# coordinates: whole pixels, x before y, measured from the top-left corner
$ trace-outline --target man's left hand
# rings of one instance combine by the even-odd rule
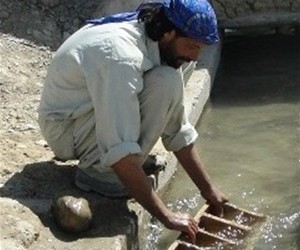
[[[224,216],[223,208],[223,204],[229,201],[228,197],[221,192],[216,186],[212,186],[209,190],[201,191],[201,194],[203,198],[207,200],[208,204],[212,205],[211,206],[211,213],[217,216],[222,217]]]

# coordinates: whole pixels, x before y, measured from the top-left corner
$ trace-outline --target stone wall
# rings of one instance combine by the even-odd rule
[[[17,37],[28,39],[43,45],[49,46],[54,50],[71,34],[83,25],[86,19],[97,16],[107,15],[113,13],[132,10],[141,2],[146,2],[146,0],[73,0],[7,0],[0,0],[0,32],[5,33],[9,33]],[[300,24],[300,0],[212,0],[212,3],[216,10],[220,27],[233,27],[240,28],[252,26],[263,25]]]
[[[143,0],[69,0],[0,0],[0,32],[5,33],[9,33],[17,37],[31,40],[39,44],[49,46],[54,50],[71,34],[79,28],[84,25],[86,20],[92,17],[101,16],[123,11],[128,11],[134,9]]]
[[[0,32],[5,33],[9,33],[17,37],[28,39],[40,44],[49,46],[54,49],[58,47],[64,39],[84,24],[84,21],[96,10],[99,5],[99,1],[91,0],[74,0],[70,1],[66,0],[15,0],[14,1],[8,0],[1,0],[0,5]]]
[[[288,24],[293,25],[300,25],[300,0],[212,0],[212,3],[216,11],[218,18],[220,28],[242,28],[260,26],[269,26],[284,25]]]

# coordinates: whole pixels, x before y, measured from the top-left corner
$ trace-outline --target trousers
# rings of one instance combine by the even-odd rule
[[[172,126],[174,116],[184,117],[185,110],[181,108],[184,101],[184,87],[192,73],[194,68],[194,62],[186,65],[179,71],[167,66],[158,66],[150,70],[144,74],[144,87],[139,96],[141,120],[141,129],[138,143],[142,150],[141,155],[144,161],[155,144],[166,128]],[[50,147],[58,158],[65,160],[75,159],[79,160],[78,168],[86,175],[97,180],[102,183],[101,188],[103,189],[103,193],[108,195],[125,192],[123,186],[111,168],[102,168],[98,158],[97,157],[100,153],[95,134],[95,121],[93,112],[90,112],[75,120],[67,120],[59,121],[43,119],[38,120],[42,134]],[[80,131],[83,124],[85,125],[85,132]]]

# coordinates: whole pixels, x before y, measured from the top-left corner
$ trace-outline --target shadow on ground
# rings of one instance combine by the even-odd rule
[[[73,183],[73,178],[77,167],[73,165],[61,165],[54,161],[48,161],[46,162],[39,162],[26,165],[22,171],[13,175],[0,190],[0,195],[17,201],[30,209],[33,213],[37,215],[45,227],[49,228],[53,235],[58,239],[66,242],[75,241],[80,238],[101,237],[110,237],[120,235],[126,235],[127,238],[133,235],[128,229],[128,225],[132,224],[132,219],[136,217],[135,213],[129,211],[127,205],[127,200],[123,199],[109,199],[96,194],[83,192],[75,187]],[[71,195],[75,197],[82,197],[88,200],[94,212],[94,216],[93,225],[91,229],[84,233],[74,235],[63,232],[55,224],[50,210],[52,201],[58,197],[64,195]]]

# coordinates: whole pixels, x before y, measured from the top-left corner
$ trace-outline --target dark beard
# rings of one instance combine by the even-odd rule
[[[165,64],[176,69],[180,68],[184,63],[192,61],[190,59],[182,56],[179,56],[175,57],[169,54],[163,53],[161,53],[161,58],[162,64]]]

